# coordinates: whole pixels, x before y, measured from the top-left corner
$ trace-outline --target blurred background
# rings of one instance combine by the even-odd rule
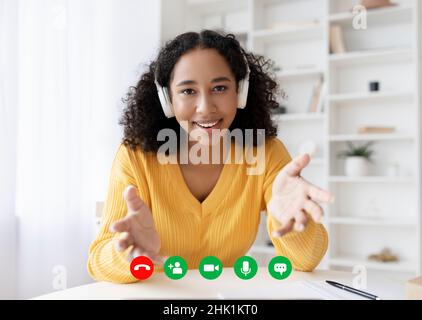
[[[330,236],[329,250],[319,268],[351,271],[357,268],[403,281],[422,273],[421,167],[421,39],[421,4],[416,0],[162,0],[0,0],[0,299],[27,298],[92,282],[86,271],[88,248],[97,231],[102,202],[105,198],[111,164],[122,136],[118,121],[124,104],[121,100],[153,59],[164,42],[183,32],[211,29],[234,33],[246,50],[263,55],[274,62],[269,70],[287,95],[279,97],[280,107],[273,116],[278,125],[280,138],[293,156],[306,152],[312,155],[311,165],[302,174],[310,181],[333,192],[337,202],[325,208],[325,224]],[[274,254],[263,218],[256,242],[249,252],[263,267]]]

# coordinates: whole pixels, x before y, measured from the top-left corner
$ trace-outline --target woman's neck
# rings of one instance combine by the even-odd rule
[[[179,156],[179,163],[186,163],[186,161],[181,161],[181,155],[183,152],[187,153],[188,165],[209,166],[219,166],[224,164],[227,157],[229,153],[230,148],[230,144],[224,143],[222,139],[220,142],[212,145],[202,145],[196,141],[190,141],[188,144],[188,149],[184,148],[180,149]],[[224,152],[225,148],[228,151]]]

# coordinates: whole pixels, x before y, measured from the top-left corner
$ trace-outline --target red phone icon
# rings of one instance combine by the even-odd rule
[[[130,267],[131,274],[136,278],[140,280],[145,280],[151,276],[154,270],[154,265],[152,261],[148,257],[144,256],[139,256],[132,260]]]
[[[149,265],[143,264],[139,264],[134,266],[134,270],[137,271],[141,268],[145,268],[148,272],[151,268]]]

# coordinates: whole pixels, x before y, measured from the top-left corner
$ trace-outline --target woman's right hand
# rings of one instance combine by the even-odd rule
[[[131,246],[133,246],[129,256],[130,261],[131,260],[139,255],[148,256],[153,262],[161,264],[164,262],[164,258],[159,255],[161,245],[159,236],[154,223],[150,209],[148,207],[137,194],[136,188],[133,186],[128,186],[125,190],[123,195],[127,205],[128,213],[125,218],[114,223],[110,226],[110,231],[120,233],[120,237],[115,240],[115,247],[117,251],[122,252]]]

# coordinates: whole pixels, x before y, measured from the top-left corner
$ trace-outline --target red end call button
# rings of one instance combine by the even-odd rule
[[[141,280],[145,280],[151,276],[154,270],[154,265],[152,261],[148,257],[144,256],[139,256],[132,260],[130,267],[130,270],[133,276],[138,279]]]

